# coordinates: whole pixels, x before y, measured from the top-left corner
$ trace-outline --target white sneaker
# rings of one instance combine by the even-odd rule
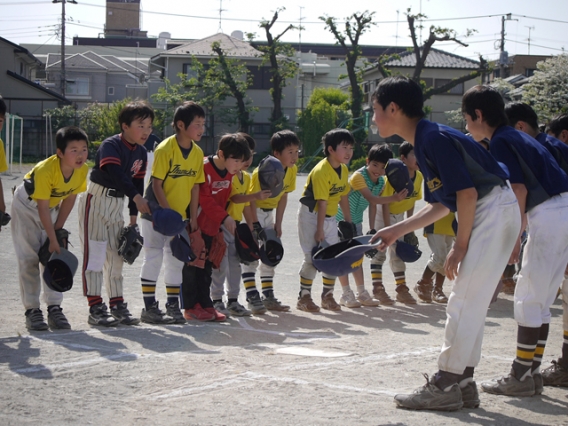
[[[223,302],[221,301],[222,302],[218,302],[214,303],[213,308],[217,311],[228,317],[230,316],[230,312],[229,311]]]
[[[350,308],[357,308],[361,307],[361,303],[356,299],[354,294],[352,290],[348,290],[347,292],[343,293],[343,294],[340,299],[340,305]]]
[[[380,302],[372,297],[367,291],[368,290],[363,290],[362,292],[358,294],[357,299],[361,304],[363,306],[373,306],[375,307],[380,305]]]

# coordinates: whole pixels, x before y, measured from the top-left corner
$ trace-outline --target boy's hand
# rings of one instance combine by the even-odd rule
[[[196,231],[198,228],[197,219],[195,218],[191,218],[189,222],[190,228],[191,233]]]
[[[444,266],[446,277],[450,280],[454,280],[458,275],[458,268],[460,263],[466,255],[467,249],[454,245],[447,256]]]
[[[255,199],[258,200],[264,200],[270,197],[272,193],[272,191],[270,190],[262,190],[255,193]]]
[[[55,252],[59,254],[60,252],[60,248],[61,248],[56,238],[54,241],[50,240],[50,243],[48,249],[49,253],[51,253]]]
[[[281,238],[282,234],[282,229],[281,224],[275,224],[274,227],[275,230],[278,238]]]
[[[232,217],[231,216],[227,216],[223,222],[223,224],[227,230],[230,234],[234,234],[236,227],[236,223]]]
[[[140,213],[151,214],[151,210],[149,206],[148,201],[139,194],[138,194],[134,197],[133,201],[135,202],[137,208]]]
[[[401,191],[393,195],[394,198],[396,202],[398,202],[404,200],[408,195],[408,191],[406,188]]]
[[[399,236],[396,232],[392,227],[387,227],[380,230],[374,234],[369,243],[374,243],[380,238],[382,241],[378,248],[379,250],[384,252],[388,246],[392,245],[397,240]]]
[[[519,262],[519,258],[521,247],[521,240],[519,237],[516,242],[513,250],[510,257],[508,264],[515,264]]]
[[[325,237],[325,234],[323,230],[320,230],[318,229],[315,234],[314,236],[315,240],[318,244],[323,241],[324,241]]]

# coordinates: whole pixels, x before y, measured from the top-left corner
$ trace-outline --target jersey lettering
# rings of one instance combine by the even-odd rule
[[[183,170],[179,164],[175,164],[169,173],[169,177],[173,178],[188,177],[194,177],[197,175],[197,171],[193,169],[187,170]]]
[[[443,185],[441,181],[438,177],[434,177],[433,179],[427,180],[427,185],[430,192],[433,192],[441,188]]]
[[[341,193],[345,191],[346,187],[345,185],[341,186],[336,186],[338,185],[334,183],[330,189],[330,193],[329,191],[330,196]]]
[[[133,176],[137,175],[140,171],[144,163],[143,160],[142,160],[139,159],[134,161],[131,169],[132,175]]]

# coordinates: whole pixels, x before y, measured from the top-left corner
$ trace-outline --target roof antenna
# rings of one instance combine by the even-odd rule
[[[227,10],[222,8],[222,4],[223,0],[220,0],[219,13],[219,24],[218,31],[219,33],[223,33],[222,26],[222,12]]]

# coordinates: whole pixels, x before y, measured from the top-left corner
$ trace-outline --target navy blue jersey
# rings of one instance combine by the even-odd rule
[[[568,174],[568,145],[559,140],[554,137],[544,133],[540,133],[536,136],[536,140],[542,144],[551,154],[555,159],[564,172]]]
[[[527,134],[516,130],[509,126],[503,126],[494,131],[490,144],[490,152],[498,161],[502,162],[508,167],[510,175],[510,182],[524,184],[529,192],[529,197],[531,190],[531,179],[535,180],[528,175],[527,171],[523,171],[523,167],[528,167],[536,179],[536,184],[541,186],[549,197],[568,191],[568,177],[560,167],[555,159],[543,145]],[[518,158],[523,159],[524,165]],[[527,210],[535,206],[531,205]]]
[[[105,187],[115,189],[123,193],[130,199],[129,208],[131,216],[138,213],[135,205],[131,200],[138,194],[143,195],[143,185],[147,164],[147,152],[144,147],[136,144],[131,144],[119,135],[115,135],[103,141],[97,151],[95,158],[95,164],[90,176],[91,181]]]
[[[415,139],[414,150],[417,161],[424,176],[425,186],[424,197],[427,202],[439,202],[454,212],[457,211],[456,195],[458,191],[474,187],[478,193],[478,198],[485,196],[493,187],[504,185],[508,175],[487,150],[471,138],[452,128],[423,119],[417,124]]]

